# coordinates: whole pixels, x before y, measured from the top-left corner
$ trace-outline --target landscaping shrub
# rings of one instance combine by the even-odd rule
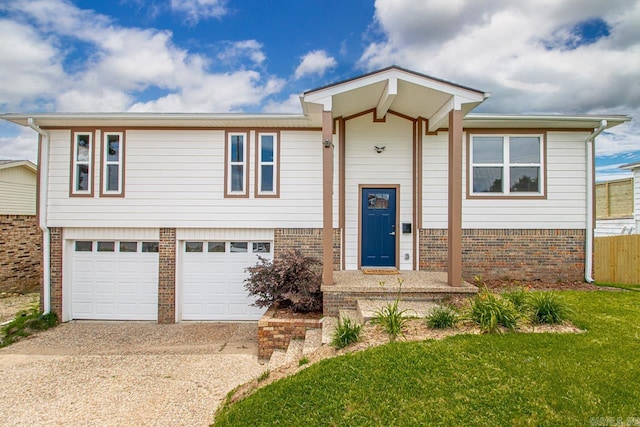
[[[402,334],[410,317],[405,314],[407,310],[400,310],[398,306],[399,302],[399,298],[396,298],[394,301],[389,303],[384,307],[376,312],[371,322],[382,327],[384,331],[388,334],[390,341],[394,341],[398,336]]]
[[[46,314],[41,313],[36,305],[30,309],[19,312],[15,319],[0,329],[0,348],[5,347],[17,341],[34,333],[34,332],[48,329],[57,325],[58,321],[56,314],[51,312]]]
[[[469,318],[480,327],[483,332],[493,333],[500,332],[499,326],[503,326],[511,330],[515,329],[522,315],[510,300],[501,297],[486,289],[484,289],[474,297],[469,308]]]
[[[363,326],[347,317],[340,317],[336,326],[336,329],[332,338],[331,345],[339,349],[344,347],[359,340],[360,334]]]
[[[529,297],[529,304],[532,320],[534,323],[545,324],[557,324],[567,319],[571,311],[561,299],[552,291],[545,292],[533,292]]]
[[[520,287],[516,287],[502,294],[502,297],[510,301],[518,311],[523,312],[528,311],[529,299],[529,292],[524,288]]]
[[[448,306],[436,306],[426,317],[426,321],[427,325],[431,328],[438,329],[444,329],[453,327],[456,323],[458,318],[456,311],[452,308]]]
[[[251,296],[257,297],[254,305],[260,307],[267,307],[275,304],[281,308],[289,307],[295,312],[303,312],[320,311],[322,307],[320,261],[314,258],[304,256],[299,250],[287,250],[281,255],[275,258],[273,262],[261,257],[256,265],[247,269],[250,274],[249,278],[245,280],[245,287]]]

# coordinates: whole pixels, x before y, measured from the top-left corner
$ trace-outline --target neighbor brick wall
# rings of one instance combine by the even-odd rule
[[[270,308],[258,322],[258,355],[260,359],[269,359],[275,349],[281,349],[286,350],[292,338],[305,339],[307,329],[321,329],[322,325],[319,319],[315,319],[293,318],[289,319],[283,318],[274,318],[274,309]]]
[[[21,293],[38,292],[40,288],[41,278],[42,243],[42,232],[37,223],[36,215],[0,215],[0,292],[17,292]]]
[[[275,229],[274,234],[274,256],[278,257],[278,254],[287,249],[295,249],[299,250],[306,256],[313,257],[322,261],[322,228],[294,228],[292,229]],[[334,270],[340,270],[340,253],[341,233],[340,229],[333,229],[333,266]]]
[[[62,297],[63,275],[63,228],[57,227],[53,227],[49,229],[50,233],[50,299],[51,303],[50,307],[51,311],[57,315],[59,320],[62,320]]]
[[[159,234],[159,280],[158,287],[158,323],[168,324],[175,323],[175,299],[176,245],[176,228],[161,228]]]
[[[515,229],[464,229],[463,234],[463,252],[462,256],[463,266],[463,277],[470,281],[476,276],[491,279],[506,278],[518,280],[540,280],[550,282],[561,280],[579,281],[584,279],[585,230],[537,230]],[[442,271],[447,269],[447,231],[440,229],[421,229],[420,234],[420,270],[431,271]]]

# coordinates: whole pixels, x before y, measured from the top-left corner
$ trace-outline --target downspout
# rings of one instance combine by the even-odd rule
[[[41,145],[39,170],[40,174],[39,191],[40,189],[39,200],[39,225],[43,232],[43,245],[42,249],[43,253],[43,310],[45,314],[51,312],[50,295],[50,232],[47,226],[48,163],[50,137],[48,133],[35,124],[33,118],[28,118],[28,126],[42,136]]]
[[[585,271],[584,276],[586,282],[591,283],[595,282],[592,276],[593,262],[593,236],[594,232],[593,217],[594,200],[593,199],[593,182],[594,178],[593,161],[593,143],[596,137],[602,133],[607,128],[607,120],[601,120],[600,126],[591,134],[585,139],[586,147],[586,208],[586,228]]]

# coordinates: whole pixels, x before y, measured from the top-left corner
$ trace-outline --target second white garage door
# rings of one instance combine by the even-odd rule
[[[244,280],[248,277],[247,268],[256,264],[259,256],[273,260],[272,243],[269,241],[186,241],[181,243],[182,259],[182,320],[258,320],[266,310],[252,306],[254,299],[249,297],[244,287]]]

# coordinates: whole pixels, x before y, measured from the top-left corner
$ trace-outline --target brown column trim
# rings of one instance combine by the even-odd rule
[[[462,157],[463,143],[462,110],[452,110],[449,114],[448,155],[448,267],[448,284],[451,286],[462,286]]]
[[[341,230],[341,270],[346,270],[346,261],[344,248],[345,242],[346,216],[346,121],[340,117],[338,124],[339,126],[338,133],[339,167],[338,180],[339,178],[339,194],[338,205],[339,227]]]
[[[333,276],[333,149],[333,120],[331,111],[323,111],[322,116],[322,135],[323,181],[323,280],[323,285],[331,285],[334,283]],[[326,140],[332,143],[328,146],[324,145]]]

